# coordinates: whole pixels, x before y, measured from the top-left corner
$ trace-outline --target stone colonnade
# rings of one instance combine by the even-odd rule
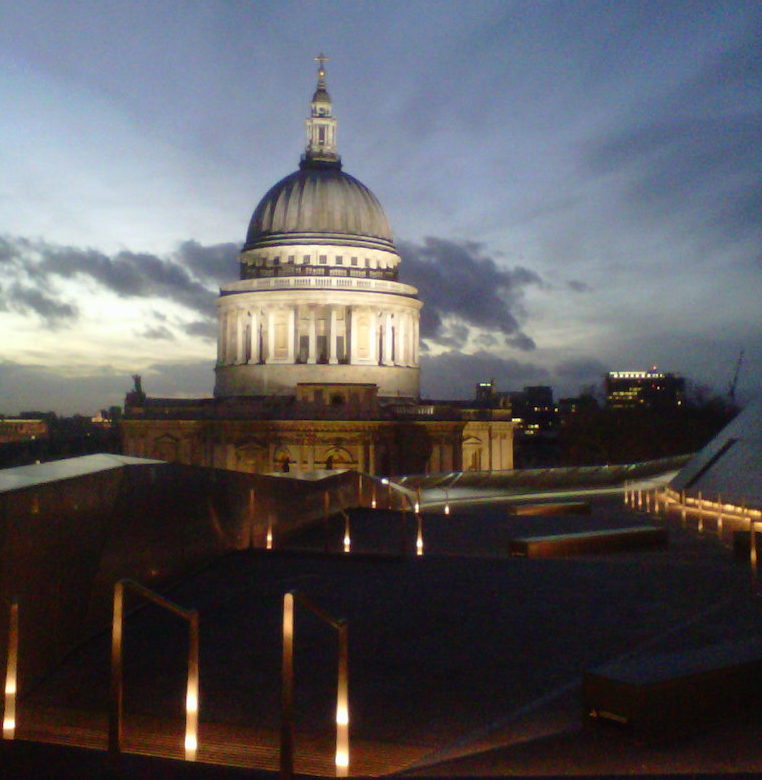
[[[304,304],[274,304],[255,307],[231,306],[220,312],[220,321],[217,365],[321,363],[335,364],[401,366],[417,367],[419,363],[419,320],[417,310],[405,307],[308,303]]]

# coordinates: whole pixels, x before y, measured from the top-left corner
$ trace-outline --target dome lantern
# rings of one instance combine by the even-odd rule
[[[322,53],[314,58],[318,65],[318,74],[317,86],[312,98],[310,115],[306,121],[307,140],[305,153],[302,158],[301,167],[341,167],[340,157],[336,151],[336,134],[337,122],[332,113],[332,106],[325,79],[325,63],[329,59]]]

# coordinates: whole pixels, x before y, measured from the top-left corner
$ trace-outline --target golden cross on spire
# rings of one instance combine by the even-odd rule
[[[321,79],[325,76],[325,63],[330,59],[321,52],[321,53],[313,59],[319,63],[318,74]]]

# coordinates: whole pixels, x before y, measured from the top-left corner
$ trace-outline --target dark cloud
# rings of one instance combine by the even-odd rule
[[[522,332],[518,332],[518,333],[505,337],[504,341],[508,346],[525,351],[533,350],[536,346],[534,341],[528,336]]]
[[[526,385],[547,383],[549,376],[548,370],[538,364],[502,358],[490,353],[482,351],[472,354],[451,351],[435,356],[423,355],[421,361],[422,393],[425,397],[444,398],[474,398],[474,387],[479,381],[494,378],[499,389],[504,390],[520,389]]]
[[[212,393],[212,386],[214,379],[213,359],[198,362],[153,364],[143,373],[143,387],[147,394],[159,397],[210,397]]]
[[[232,243],[225,243],[207,246],[202,245],[193,240],[182,242],[174,256],[175,261],[184,266],[189,267],[197,278],[220,285],[231,280],[237,267],[240,245]]]
[[[711,227],[711,231],[702,231],[718,245],[759,235],[762,228],[762,94],[762,33],[756,31],[735,48],[725,51],[670,94],[642,106],[637,119],[594,142],[585,154],[584,165],[593,176],[616,174],[625,176],[625,198],[638,209],[637,215],[659,220],[688,219],[694,225]]]
[[[54,298],[37,289],[23,285],[19,283],[15,283],[10,286],[4,305],[9,309],[22,313],[33,312],[42,318],[50,327],[55,328],[69,322],[75,321],[79,315],[79,311],[76,306]]]
[[[211,340],[216,340],[218,334],[216,322],[205,320],[199,320],[185,324],[183,328],[186,334]]]
[[[166,326],[156,326],[147,328],[140,334],[140,337],[152,340],[176,340],[174,335]]]
[[[89,276],[106,288],[122,297],[157,297],[173,301],[208,316],[212,316],[215,294],[201,283],[190,276],[186,269],[172,262],[147,253],[120,252],[111,258],[93,250],[81,250],[70,248],[45,248],[40,268],[49,274],[70,278],[76,275]]]
[[[594,358],[580,358],[572,360],[563,361],[555,366],[554,377],[563,388],[562,393],[575,393],[584,388],[594,387],[601,388],[605,374],[609,371],[611,367]]]
[[[439,334],[436,339],[438,344],[454,348],[459,348],[464,346],[468,341],[470,333],[470,329],[461,323],[455,322],[453,323],[448,323],[441,327]]]
[[[524,314],[522,304],[524,288],[532,284],[541,285],[542,281],[536,273],[520,266],[510,269],[499,267],[491,257],[485,255],[480,244],[473,242],[456,242],[429,236],[422,245],[408,242],[399,242],[403,262],[400,267],[401,280],[417,287],[425,304],[421,316],[421,337],[446,345],[452,344],[457,335],[445,327],[445,320],[452,318],[459,322],[502,334],[508,344],[526,350],[534,348],[534,343],[521,329],[519,320]]]
[[[475,339],[475,343],[480,346],[485,347],[493,347],[498,343],[496,338],[492,334],[483,332],[478,335]]]
[[[6,262],[10,263],[14,260],[15,254],[14,249],[10,242],[4,237],[0,236],[0,262]]]
[[[577,280],[571,280],[567,282],[568,288],[575,292],[588,292],[592,289],[590,285],[584,282]]]
[[[76,317],[76,309],[56,301],[52,293],[55,279],[89,278],[103,288],[123,298],[158,298],[179,304],[212,321],[216,319],[214,304],[217,292],[207,287],[208,282],[222,275],[222,263],[226,256],[230,263],[225,277],[235,278],[235,261],[225,254],[231,245],[202,246],[194,242],[185,242],[171,259],[163,258],[152,254],[123,251],[111,256],[96,250],[52,245],[42,241],[32,242],[24,238],[4,237],[0,245],[0,256],[14,264],[18,272],[37,288],[24,287],[19,303],[49,319],[61,320]]]
[[[762,82],[762,27],[752,21],[745,37],[733,46],[722,51],[710,60],[671,97],[677,106],[683,106],[695,111],[699,108],[710,111],[748,103],[761,103],[759,86]]]

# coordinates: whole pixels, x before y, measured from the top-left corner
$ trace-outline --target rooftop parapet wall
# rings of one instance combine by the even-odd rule
[[[76,474],[79,459],[71,459],[73,477],[20,483],[0,493],[0,668],[4,668],[8,607],[13,596],[18,598],[20,613],[20,690],[54,666],[73,646],[109,623],[113,583],[124,577],[150,586],[161,585],[220,555],[252,547],[264,547],[269,525],[278,540],[303,524],[322,516],[326,490],[331,512],[357,503],[358,474],[340,474],[312,482],[147,461],[98,470]],[[35,467],[42,477],[46,466],[60,468],[64,461]]]
[[[496,472],[480,471],[416,475],[404,478],[403,484],[409,487],[433,488],[442,487],[485,488],[510,490],[514,488],[533,489],[589,487],[622,485],[627,481],[646,478],[679,469],[691,458],[690,454],[633,464],[539,469],[525,469]]]

